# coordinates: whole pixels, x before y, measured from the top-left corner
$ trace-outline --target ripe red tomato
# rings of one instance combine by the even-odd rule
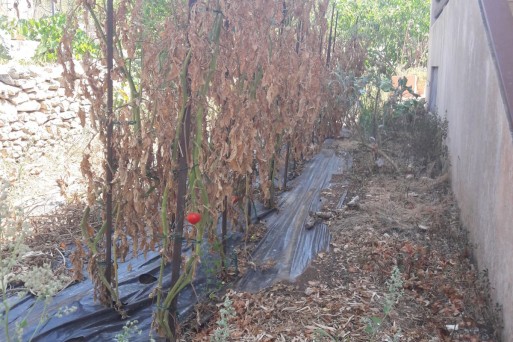
[[[190,212],[186,217],[187,221],[193,225],[201,221],[201,214],[194,212]]]

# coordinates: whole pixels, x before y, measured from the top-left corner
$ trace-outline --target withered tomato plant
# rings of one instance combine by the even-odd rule
[[[90,152],[85,152],[82,170],[88,184],[88,201],[91,206],[103,201],[99,195],[106,183],[105,169],[110,168],[114,173],[113,187],[114,211],[114,260],[123,260],[129,251],[136,254],[158,249],[162,256],[161,274],[154,292],[156,296],[154,328],[172,340],[176,335],[176,299],[181,290],[192,281],[201,250],[201,244],[197,244],[192,254],[185,259],[181,258],[181,241],[188,238],[200,241],[207,235],[216,239],[217,214],[223,211],[225,199],[237,194],[233,202],[244,200],[244,207],[249,208],[255,186],[260,188],[261,200],[273,202],[275,172],[285,164],[285,150],[292,160],[311,156],[326,137],[339,133],[347,109],[330,97],[340,96],[344,89],[329,87],[331,72],[326,62],[327,49],[332,49],[328,35],[329,0],[292,1],[288,0],[155,0],[118,0],[115,5],[114,66],[113,72],[116,89],[113,136],[114,162],[102,168],[91,164]],[[60,58],[68,84],[68,91],[85,96],[91,103],[90,112],[80,113],[82,121],[97,131],[101,142],[106,145],[105,59],[82,58],[81,62],[85,75],[76,75],[72,49],[73,30],[69,30],[60,47]],[[97,38],[105,52],[104,9],[98,2],[83,0],[67,19],[71,26],[83,21],[94,26]],[[171,289],[162,288],[166,262],[171,262],[173,276]],[[340,50],[330,51],[332,64],[341,59]],[[195,226],[183,230],[185,218]],[[98,244],[100,231],[95,237],[85,236],[85,242],[93,238]],[[95,268],[91,274],[94,279],[102,278]],[[91,260],[96,260],[99,255],[91,255]]]

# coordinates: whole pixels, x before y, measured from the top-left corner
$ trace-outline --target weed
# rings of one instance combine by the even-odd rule
[[[398,267],[394,266],[390,277],[386,283],[388,290],[384,297],[383,310],[383,316],[381,317],[375,316],[363,318],[365,325],[366,323],[365,331],[374,341],[383,324],[390,314],[397,303],[403,295],[403,281],[401,273]],[[398,341],[401,335],[400,330],[392,339],[388,338],[391,341]]]
[[[47,308],[52,296],[62,288],[69,278],[63,275],[56,278],[48,264],[32,267],[20,274],[15,273],[15,269],[20,269],[25,258],[31,250],[25,243],[25,238],[29,231],[29,227],[21,209],[15,209],[9,206],[5,200],[9,189],[9,182],[0,178],[0,252],[2,256],[0,260],[0,293],[1,297],[0,308],[0,323],[4,329],[6,341],[22,341],[24,328],[28,325],[27,318],[32,310],[27,311],[25,317],[20,317],[15,324],[15,331],[10,331],[9,322],[9,313],[10,309],[8,291],[11,283],[24,283],[24,291],[18,295],[22,297],[29,292],[36,296],[36,301],[44,301],[44,308],[33,336],[48,319]]]
[[[389,291],[385,295],[385,300],[383,310],[385,316],[388,316],[397,302],[400,300],[404,293],[403,288],[403,281],[401,273],[398,267],[394,266],[391,276],[386,283]]]
[[[138,321],[136,320],[130,320],[126,322],[126,323],[123,327],[122,331],[115,336],[115,341],[118,342],[128,342],[130,337],[134,335],[141,335],[143,331],[139,329],[137,325]]]
[[[219,309],[220,319],[216,322],[217,326],[215,330],[213,335],[210,340],[212,342],[223,342],[227,341],[230,335],[230,331],[229,320],[236,315],[235,311],[232,305],[233,303],[227,294],[224,301],[220,310]]]

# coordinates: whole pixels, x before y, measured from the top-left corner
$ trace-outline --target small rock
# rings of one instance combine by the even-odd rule
[[[76,118],[76,113],[75,113],[71,111],[65,111],[60,114],[60,118],[63,120],[70,120]]]
[[[53,109],[59,108],[60,110],[59,103],[60,105],[60,101],[58,97],[53,96],[48,99],[48,100],[51,106],[56,108]]]
[[[70,108],[70,102],[67,100],[63,100],[60,105],[61,107],[65,112],[69,110]]]
[[[82,128],[82,126],[78,120],[72,120],[71,122],[71,126],[73,129],[77,129]]]
[[[54,81],[50,83],[48,87],[49,90],[58,90],[60,88],[60,84],[61,83],[57,82]]]
[[[306,219],[305,224],[305,228],[308,230],[313,228],[317,222],[315,218],[311,216],[310,216]]]
[[[0,83],[0,98],[7,99],[10,97],[14,96],[20,92],[21,90],[22,89],[13,86],[2,83]]]
[[[315,212],[314,215],[319,218],[327,220],[332,218],[333,216],[334,215],[330,212],[324,212],[318,211],[320,212]]]
[[[35,176],[41,174],[42,170],[40,168],[36,167],[35,167],[33,168],[29,171],[29,173],[30,175]]]
[[[316,292],[314,288],[310,287],[307,287],[305,290],[305,295],[309,296]]]
[[[19,122],[16,121],[16,122],[11,123],[10,127],[11,129],[11,131],[19,131],[23,128],[23,124]]]
[[[347,207],[353,209],[357,209],[359,206],[359,201],[360,199],[358,195],[354,197],[353,197],[349,203],[347,203]]]
[[[75,113],[79,113],[78,112],[80,108],[80,104],[77,102],[72,102],[69,106],[69,110]]]
[[[455,325],[447,325],[445,326],[447,330],[448,331],[452,332],[453,331],[457,331],[459,329],[459,325],[457,324]]]
[[[0,103],[1,113],[2,120],[8,124],[14,122],[18,120],[18,112],[16,108],[11,102],[4,100],[0,99]]]
[[[35,122],[31,121],[29,122],[27,122],[24,126],[23,124],[22,130],[24,133],[32,135],[36,134],[37,132],[41,130],[40,125]]]
[[[10,75],[6,73],[1,73],[0,76],[0,82],[2,82],[8,85],[15,86],[14,81]]]
[[[13,146],[19,147],[21,150],[22,151],[26,150],[27,145],[28,147],[28,142],[24,140],[16,140],[18,141],[14,141]]]
[[[11,126],[8,122],[6,126],[5,124],[5,126],[0,128],[0,133],[4,133],[7,134],[7,133],[11,132],[12,128],[11,130]]]
[[[30,80],[26,80],[18,82],[20,83],[20,87],[24,90],[32,89],[36,87],[37,84],[35,80],[31,79]]]
[[[29,94],[29,98],[34,100],[41,101],[42,101],[48,98],[48,94],[46,92],[42,91],[37,91]]]
[[[33,119],[37,124],[42,125],[47,122],[49,118],[48,117],[47,115],[41,112],[36,112],[31,115],[31,119]]]
[[[26,122],[30,121],[30,117],[28,113],[20,112],[22,113],[18,113],[18,121],[26,123],[24,122]]]
[[[58,127],[65,129],[70,129],[71,125],[69,122],[63,122],[59,124],[58,123]]]
[[[56,136],[60,135],[60,129],[56,126],[58,125],[53,124],[45,127],[47,132],[51,135]]]
[[[32,112],[37,111],[41,108],[41,104],[38,102],[34,100],[31,100],[20,104],[16,107],[18,111],[28,112]]]
[[[42,100],[44,101],[40,101],[41,107],[41,111],[48,112],[50,112],[52,109],[51,102],[48,100]]]
[[[19,73],[15,67],[11,67],[8,71],[9,76],[14,80],[18,79],[20,78],[20,74]]]
[[[407,174],[405,178],[408,180],[410,180],[414,178],[414,175],[412,174]]]
[[[422,225],[421,226],[419,223],[418,228],[424,231],[426,231],[430,228],[428,226]]]
[[[30,100],[30,99],[29,95],[24,92],[19,92],[19,93],[10,99],[10,101],[16,105],[17,105],[21,104]]]
[[[39,131],[41,132],[38,132],[39,135],[37,140],[42,140],[49,141],[52,146],[55,144],[55,140],[52,139],[52,135],[49,133],[43,130]]]
[[[23,132],[19,131],[13,131],[9,133],[7,138],[12,141],[15,140],[19,139],[24,135]]]

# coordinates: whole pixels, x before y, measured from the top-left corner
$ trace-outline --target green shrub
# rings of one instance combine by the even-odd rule
[[[16,32],[28,39],[33,40],[41,42],[36,51],[34,59],[41,62],[56,62],[58,58],[58,49],[67,25],[65,15],[61,13],[55,15],[38,19],[19,20],[15,28]],[[89,37],[85,31],[77,29],[72,45],[75,58],[79,59],[87,53],[94,57],[98,56],[99,50],[99,46]]]

